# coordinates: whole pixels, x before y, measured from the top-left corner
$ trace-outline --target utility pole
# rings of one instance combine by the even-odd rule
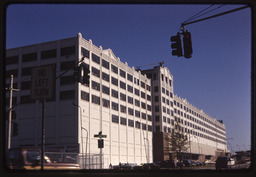
[[[11,147],[11,133],[12,117],[12,103],[13,91],[19,91],[19,89],[14,89],[13,86],[13,75],[11,75],[10,82],[10,87],[6,89],[9,90],[9,111],[8,109],[9,113],[8,128],[8,149],[12,148]]]

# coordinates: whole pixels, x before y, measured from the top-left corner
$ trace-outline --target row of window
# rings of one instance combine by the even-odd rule
[[[119,116],[115,115],[112,114],[112,122],[114,123],[118,123],[118,124],[120,123],[122,125],[128,125],[129,127],[133,127],[144,130],[152,131],[152,126],[150,125],[147,126],[147,124],[141,123],[139,121],[135,121],[130,119],[129,118],[127,122],[127,118],[121,117],[119,119]]]
[[[221,131],[217,128],[221,128],[219,127],[214,127],[215,125],[213,126],[209,125],[203,121],[197,119],[192,116],[189,116],[191,115],[184,113],[183,115],[183,112],[174,108],[174,113],[186,118],[194,122],[207,128],[211,130],[220,134],[225,135],[225,132],[224,134],[225,130],[223,129],[224,128],[220,129],[224,131]]]
[[[120,104],[120,105],[117,103],[113,101],[111,101],[111,108],[112,110],[119,111],[120,108],[120,112],[125,113],[129,112],[128,113],[128,115],[131,115],[139,118],[146,119],[146,117],[148,121],[152,121],[152,117],[151,115],[147,115],[144,113],[129,107],[128,108],[124,105]],[[85,92],[86,91],[81,91],[81,99],[86,101],[90,101],[90,97],[89,93]],[[92,94],[91,96],[92,100],[92,104],[93,103],[100,105],[100,97],[97,96]],[[104,98],[102,98],[102,103],[103,107],[105,107],[110,108],[110,101]],[[148,105],[147,109],[151,111],[150,105]]]
[[[226,130],[222,127],[216,124],[214,124],[216,123],[212,121],[199,114],[195,111],[185,106],[185,104],[183,107],[183,104],[178,102],[179,101],[174,100],[174,105],[181,108],[182,110],[183,108],[186,112],[191,114],[203,120],[204,121],[205,121],[215,127],[217,127],[217,128],[222,130],[224,131]]]
[[[146,74],[149,79],[158,80],[159,78],[158,79],[158,74],[156,73],[146,73]],[[171,88],[172,85],[172,80],[168,79],[168,77],[163,77],[165,76],[162,74],[161,75],[161,79],[164,83],[164,78],[165,78],[165,81],[167,85],[168,83]]]
[[[132,76],[131,74],[127,73],[123,70],[112,64],[111,63],[111,70],[112,72],[120,75],[121,77],[126,78],[127,78],[127,80],[135,83],[135,84],[139,85],[143,88],[146,88],[149,92],[150,90],[150,86],[145,84],[145,82],[141,81],[138,79]],[[107,69],[109,69],[110,67],[110,63],[102,58],[100,61],[100,57],[93,53],[92,54],[92,61],[100,65],[102,62],[102,66]],[[89,59],[90,53],[91,52],[82,47],[82,55]],[[96,70],[98,69],[92,67],[92,70],[94,70],[93,74],[96,74],[99,78],[100,72]],[[105,72],[104,74],[106,74]]]
[[[45,50],[40,52],[40,56],[41,60],[49,59],[52,58],[56,58],[57,56],[57,49],[52,49],[48,50]],[[37,59],[37,52],[35,52],[31,53],[23,54],[21,57],[22,63],[34,61],[38,60]],[[70,46],[68,47],[64,47],[60,49],[60,56],[64,56],[75,55],[75,46]],[[11,56],[6,58],[6,63],[7,65],[12,64],[18,64],[19,60],[19,56],[17,55],[15,56]]]

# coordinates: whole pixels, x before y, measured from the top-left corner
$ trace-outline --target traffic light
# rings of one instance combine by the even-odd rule
[[[19,126],[17,122],[13,122],[13,136],[17,136],[18,134],[18,128]]]
[[[90,74],[89,76],[90,71],[89,66],[87,66],[83,68],[83,73],[84,71],[83,76],[83,84],[89,85],[90,81]]]
[[[73,78],[74,76],[74,81],[77,82],[81,82],[82,78],[81,73],[81,67],[79,66],[75,66],[74,69]]]
[[[187,58],[191,58],[191,54],[193,53],[192,47],[191,34],[191,33],[186,30],[186,32],[182,33],[183,35],[183,41],[184,53],[184,57]]]
[[[90,74],[89,76],[90,72],[89,65],[85,64],[86,63],[81,63],[80,67],[81,67],[82,72],[82,76],[81,83],[87,85],[89,85],[90,81]]]
[[[178,57],[183,56],[182,50],[182,46],[181,42],[180,33],[178,32],[176,36],[171,36],[170,40],[172,40],[170,41],[174,43],[171,44],[171,48],[173,49],[172,51],[172,55],[177,55]]]

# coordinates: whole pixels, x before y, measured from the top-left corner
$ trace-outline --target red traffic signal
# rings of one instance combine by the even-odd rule
[[[191,58],[193,52],[192,45],[191,37],[191,33],[186,30],[186,32],[182,33],[183,35],[183,40],[184,56],[186,58]]]

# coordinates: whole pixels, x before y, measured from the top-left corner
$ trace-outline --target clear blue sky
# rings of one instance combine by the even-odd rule
[[[176,35],[182,22],[192,16],[209,6],[210,5],[10,5],[7,10],[7,27],[6,44],[7,48],[11,48],[76,36],[79,31],[87,41],[91,39],[96,46],[102,46],[104,49],[111,48],[115,55],[130,66],[137,66],[157,63],[163,61],[174,77],[174,93],[183,98],[186,98],[190,103],[203,110],[211,116],[219,120],[223,120],[226,126],[227,134],[227,138],[233,138],[233,140],[228,140],[234,150],[249,148],[250,142],[250,129],[251,125],[250,120],[250,72],[251,50],[251,12],[249,8],[209,20],[185,26],[192,34],[193,53],[192,58],[188,60],[182,57],[171,56],[171,47],[170,36]],[[202,17],[244,6],[242,5],[226,5]],[[140,69],[147,69],[150,67],[143,67]],[[215,5],[212,9],[220,6]]]

